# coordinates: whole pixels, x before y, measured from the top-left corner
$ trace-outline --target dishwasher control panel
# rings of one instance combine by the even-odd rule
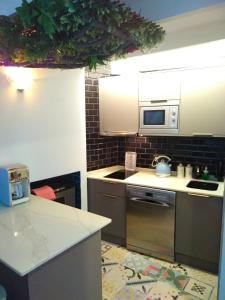
[[[150,200],[154,200],[170,204],[175,204],[176,192],[172,191],[158,189],[152,188],[147,188],[145,187],[128,185],[127,188],[127,195],[130,199],[130,197],[135,197],[141,200],[142,199],[147,201],[148,199]]]

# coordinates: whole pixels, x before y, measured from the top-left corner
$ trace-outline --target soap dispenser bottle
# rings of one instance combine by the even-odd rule
[[[207,180],[209,179],[209,172],[207,166],[206,166],[203,171],[202,179]]]

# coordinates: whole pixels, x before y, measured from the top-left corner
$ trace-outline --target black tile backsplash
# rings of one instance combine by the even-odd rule
[[[154,136],[150,137],[129,137],[125,138],[120,143],[119,151],[121,152],[119,156],[120,163],[124,163],[125,151],[133,151],[137,152],[137,167],[150,167],[154,156],[159,155],[164,155],[169,156],[172,160],[172,170],[176,170],[177,165],[180,163],[186,164],[190,163],[194,166],[200,166],[201,169],[207,166],[211,174],[216,174],[218,163],[222,160],[225,164],[225,138],[206,138],[184,137],[159,137]]]
[[[104,137],[99,135],[99,105],[98,84],[98,80],[95,75],[94,79],[90,77],[86,78],[86,126],[87,148],[87,167],[88,171],[118,164],[124,164],[125,154],[126,151],[133,151],[137,152],[137,166],[149,168],[155,155],[168,155],[172,160],[172,170],[176,170],[176,166],[181,162],[185,165],[189,163],[195,166],[200,166],[201,168],[208,167],[211,174],[216,174],[218,162],[222,160],[225,165],[225,138],[186,137],[158,137],[154,136],[148,137]]]

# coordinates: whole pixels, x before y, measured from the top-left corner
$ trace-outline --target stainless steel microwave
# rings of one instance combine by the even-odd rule
[[[179,100],[153,100],[149,101],[144,101],[139,102],[139,134],[148,135],[177,135],[179,131]]]

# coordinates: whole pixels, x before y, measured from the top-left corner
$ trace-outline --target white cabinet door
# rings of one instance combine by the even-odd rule
[[[139,76],[139,101],[164,100],[179,99],[180,99],[180,76],[179,72],[173,71],[154,71],[152,72],[140,73]]]
[[[105,135],[113,136],[114,135],[130,135],[138,133],[138,81],[136,76],[112,76],[114,77],[99,78],[99,99],[100,121],[100,134]]]
[[[182,76],[181,89],[180,123],[180,135],[219,136],[225,136],[225,67],[215,67],[211,68],[207,68],[184,71]]]

